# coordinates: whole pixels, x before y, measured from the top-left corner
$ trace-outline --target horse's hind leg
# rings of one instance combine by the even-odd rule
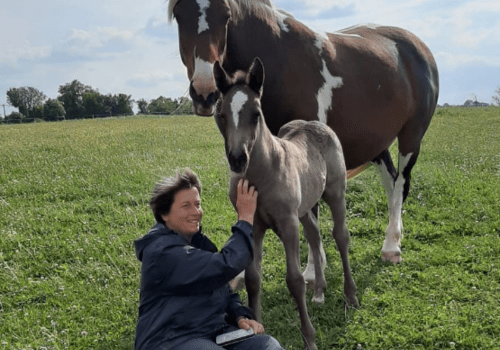
[[[332,233],[337,245],[342,261],[344,276],[344,291],[346,298],[347,304],[357,308],[359,305],[356,295],[356,287],[352,277],[348,254],[349,252],[350,235],[346,223],[346,213],[345,194],[346,182],[345,177],[342,179],[337,179],[337,181],[327,184],[323,197],[331,209],[334,225]]]
[[[403,203],[408,195],[411,175],[411,171],[417,159],[419,152],[418,147],[414,152],[402,153],[400,147],[398,170],[397,172],[393,164],[388,150],[383,151],[374,161],[381,175],[381,181],[386,191],[389,211],[389,223],[386,232],[386,237],[382,249],[382,260],[394,263],[398,263],[402,261],[401,254],[401,245],[403,226],[401,213]]]
[[[300,222],[302,223],[304,230],[304,234],[308,242],[309,248],[309,255],[308,259],[312,258],[313,269],[311,269],[314,276],[306,276],[307,268],[303,275],[307,283],[310,283],[314,285],[314,294],[312,301],[319,303],[324,303],[324,290],[326,286],[326,282],[324,274],[325,261],[326,261],[322,245],[321,237],[317,217],[311,209],[307,214],[300,218]],[[307,281],[311,277],[315,279]],[[308,262],[309,265],[312,262]]]
[[[307,284],[313,285],[316,278],[315,267],[315,254],[311,247],[308,243],[309,248],[308,255],[308,261],[305,269],[303,273],[304,278]],[[320,239],[319,254],[322,262],[321,266],[324,272],[326,265],[326,256]],[[319,203],[316,203],[314,207],[310,210],[317,222],[319,216]]]
[[[305,348],[309,350],[317,350],[315,343],[315,331],[308,315],[306,301],[306,287],[305,282],[300,270],[299,251],[299,219],[291,217],[283,220],[277,224],[278,235],[282,241],[285,249],[287,269],[286,278],[287,286],[295,301],[298,310],[301,323],[301,333],[304,340]]]

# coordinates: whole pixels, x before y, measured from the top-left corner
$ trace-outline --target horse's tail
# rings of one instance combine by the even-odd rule
[[[348,180],[353,178],[357,176],[372,165],[371,161],[366,163],[353,169],[351,169],[346,172],[346,177]]]

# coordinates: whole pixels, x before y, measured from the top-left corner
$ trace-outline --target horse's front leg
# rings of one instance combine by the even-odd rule
[[[261,265],[263,244],[263,240],[266,230],[266,228],[256,220],[253,225],[254,247],[254,259],[252,263],[245,271],[245,285],[248,297],[249,304],[248,306],[252,309],[256,316],[258,322],[262,323],[260,295],[261,281]]]
[[[287,271],[286,278],[287,285],[290,292],[296,303],[301,323],[301,331],[304,342],[305,349],[312,350],[317,350],[315,343],[315,330],[308,316],[306,301],[306,287],[303,275],[301,274],[299,256],[299,219],[296,217],[283,218],[282,222],[277,223],[278,234],[284,245],[286,256]]]

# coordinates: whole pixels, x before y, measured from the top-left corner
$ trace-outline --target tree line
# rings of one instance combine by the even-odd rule
[[[7,101],[11,106],[18,108],[19,112],[13,112],[5,117],[5,123],[32,122],[36,120],[55,121],[69,119],[102,118],[112,116],[118,116],[133,115],[133,104],[137,103],[140,114],[192,114],[192,101],[186,97],[175,99],[168,98],[161,96],[148,102],[144,98],[134,102],[131,95],[121,93],[104,95],[90,86],[75,80],[70,83],[59,86],[59,96],[55,99],[48,98],[44,93],[33,87],[10,88],[7,92]]]

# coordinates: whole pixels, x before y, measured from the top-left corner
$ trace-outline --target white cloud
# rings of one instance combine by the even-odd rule
[[[23,40],[19,42],[14,42],[9,40],[5,40],[0,43],[1,50],[0,53],[0,64],[2,65],[14,67],[17,66],[20,60],[32,60],[41,58],[49,56],[50,51],[50,46],[36,46],[32,44],[27,40]]]
[[[455,54],[447,52],[437,52],[435,55],[439,67],[439,63],[442,63],[441,66],[446,66],[447,68],[456,69],[465,66],[482,66],[500,68],[500,57],[496,56],[488,56],[465,54]]]

